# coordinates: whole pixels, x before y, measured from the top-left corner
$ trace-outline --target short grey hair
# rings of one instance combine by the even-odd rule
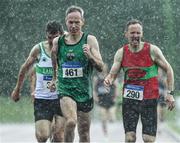
[[[66,17],[69,13],[76,12],[80,12],[82,18],[84,18],[84,11],[81,7],[73,5],[69,7],[68,7],[66,11]]]

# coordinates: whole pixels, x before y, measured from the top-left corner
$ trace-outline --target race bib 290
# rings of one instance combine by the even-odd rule
[[[135,85],[131,85],[129,84],[125,86],[124,89],[124,93],[123,97],[126,98],[137,100],[142,100],[143,98],[144,86]]]

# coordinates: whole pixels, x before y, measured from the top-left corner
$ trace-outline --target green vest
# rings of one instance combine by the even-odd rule
[[[58,45],[58,89],[59,95],[60,97],[64,96],[68,96],[74,99],[75,101],[80,102],[85,102],[92,98],[92,72],[93,68],[88,59],[84,54],[83,51],[83,44],[87,44],[87,38],[88,34],[83,34],[81,39],[80,40],[80,41],[75,44],[71,45],[65,43],[64,41],[65,35],[61,38],[59,38]]]

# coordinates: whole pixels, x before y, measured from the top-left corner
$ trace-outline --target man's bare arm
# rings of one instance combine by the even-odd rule
[[[53,82],[55,82],[57,78],[57,59],[58,45],[58,41],[59,37],[56,37],[53,41],[53,45],[51,53],[51,57],[53,70]]]
[[[114,62],[111,68],[110,72],[107,77],[106,77],[104,82],[106,86],[112,85],[118,74],[121,69],[121,65],[123,54],[123,48],[120,48],[116,53],[114,57]]]
[[[22,88],[25,76],[29,70],[30,68],[35,62],[37,58],[39,53],[39,49],[37,45],[35,46],[34,46],[25,62],[24,63],[20,68],[17,81],[16,85],[11,95],[11,96],[14,101],[18,101],[19,99],[19,95],[21,88]]]
[[[100,72],[103,70],[103,65],[104,65],[101,54],[100,54],[98,41],[97,41],[96,37],[95,37],[91,35],[89,35],[87,41],[87,46],[85,43],[84,48],[85,55],[86,53],[88,57],[91,62],[96,69]]]
[[[33,65],[29,71],[28,75],[30,83],[30,88],[32,100],[34,102],[35,95],[36,81],[36,77],[35,66]]]
[[[38,49],[35,47],[31,50],[31,51],[27,59],[23,65],[21,67],[19,71],[18,78],[16,86],[19,88],[17,89],[21,89],[25,76],[29,70],[30,68],[35,62],[37,58],[37,53],[39,53]]]
[[[170,91],[174,91],[174,74],[173,70],[171,66],[167,61],[159,48],[153,45],[151,47],[151,54],[152,58],[156,64],[162,68],[166,73],[167,77],[167,89]],[[173,96],[170,92],[167,92],[167,96],[165,96],[165,99],[167,103],[168,107],[169,110],[173,110],[175,106],[175,100]]]
[[[152,58],[154,59],[155,63],[159,66],[166,72],[167,76],[167,86],[168,90],[173,91],[174,89],[174,74],[173,70],[171,66],[166,59],[162,53],[162,51],[157,47],[153,45],[152,44],[151,49],[153,53],[152,55],[154,55]]]

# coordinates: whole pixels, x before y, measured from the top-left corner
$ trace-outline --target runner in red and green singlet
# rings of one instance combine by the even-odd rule
[[[117,51],[114,58],[114,62],[111,68],[110,72],[106,78],[105,77],[104,83],[106,86],[110,86],[116,78],[119,71],[123,68],[124,74],[123,103],[122,102],[123,121],[125,133],[125,142],[136,142],[136,130],[139,118],[141,118],[142,126],[142,136],[144,142],[155,142],[157,127],[157,100],[159,96],[158,89],[158,82],[157,78],[158,72],[158,66],[162,68],[167,74],[167,83],[168,89],[167,93],[166,100],[168,104],[168,107],[171,111],[175,106],[173,95],[174,91],[174,76],[172,68],[165,58],[160,49],[156,46],[152,44],[140,41],[143,35],[143,28],[142,24],[139,20],[133,19],[128,22],[126,26],[126,30],[125,35],[129,43],[121,48]]]

